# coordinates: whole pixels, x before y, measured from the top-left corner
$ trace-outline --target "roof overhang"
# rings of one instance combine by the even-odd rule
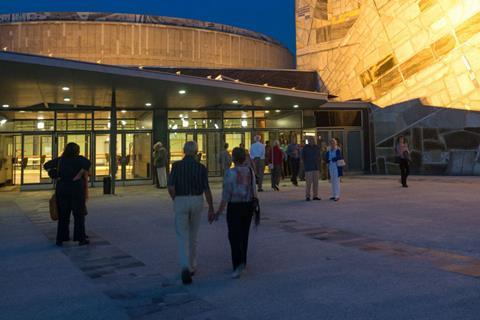
[[[151,103],[153,108],[182,109],[191,109],[212,108],[222,106],[285,109],[289,109],[296,105],[302,108],[317,108],[327,102],[328,98],[326,94],[250,84],[246,83],[203,78],[116,66],[99,64],[9,52],[0,52],[0,105],[7,104],[13,109],[42,105],[46,106],[59,105],[72,108],[80,106],[99,107],[110,107],[112,91],[115,87],[117,106],[123,108],[145,108],[145,103]],[[70,91],[63,91],[62,87],[68,87]],[[179,90],[185,90],[186,94],[179,94]],[[63,98],[71,98],[66,103]],[[235,99],[239,104],[232,104]],[[265,100],[270,97],[270,101]]]

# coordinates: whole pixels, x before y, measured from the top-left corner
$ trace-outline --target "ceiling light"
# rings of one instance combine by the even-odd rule
[[[63,99],[65,102],[69,102],[72,100],[70,98],[66,97]]]
[[[243,127],[247,127],[248,123],[247,120],[242,120],[241,123],[242,128]]]
[[[180,90],[177,92],[181,95],[182,95],[186,94],[186,90]]]
[[[21,113],[25,113],[25,111],[23,110],[18,111]]]
[[[182,127],[186,128],[189,127],[189,121],[187,120],[182,120]]]
[[[149,102],[148,102],[146,103],[145,104],[146,107],[150,107],[153,105]]]
[[[280,110],[277,110],[274,112],[279,113],[280,113]]]
[[[176,125],[175,123],[172,127],[173,130],[176,130],[178,127],[177,123]]]
[[[268,110],[265,111],[266,115],[267,114],[271,112]]]
[[[37,123],[37,129],[44,129],[45,127],[45,123],[42,121],[41,121]]]
[[[0,120],[0,125],[3,126],[7,121],[7,119],[4,119]]]
[[[233,100],[232,102],[233,104],[237,104],[240,102],[237,100]]]
[[[124,126],[127,124],[127,121],[123,120],[121,120],[121,125]]]
[[[218,127],[217,123],[214,124],[215,129],[219,129],[219,125]]]
[[[293,108],[298,108],[299,106],[300,105],[297,104],[293,105]]]
[[[62,90],[65,91],[70,91],[70,88],[65,86],[66,87],[62,87]]]
[[[44,118],[43,116],[40,116],[36,119],[41,120],[45,119]]]
[[[265,97],[266,102],[267,101],[271,101],[272,98],[270,96],[266,96],[268,97]]]
[[[4,108],[8,108],[11,106],[7,104],[3,104],[2,107]]]
[[[197,110],[192,110],[193,113],[197,113],[199,111]]]
[[[128,111],[124,110],[121,110],[121,113],[126,113]]]

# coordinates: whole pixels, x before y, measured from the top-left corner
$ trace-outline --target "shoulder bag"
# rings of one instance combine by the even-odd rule
[[[59,213],[57,200],[56,193],[56,185],[58,178],[59,180],[60,167],[60,163],[61,161],[59,156],[56,168],[57,174],[56,178],[53,179],[54,183],[54,192],[50,198],[49,201],[49,211],[52,221],[57,221],[59,218]]]

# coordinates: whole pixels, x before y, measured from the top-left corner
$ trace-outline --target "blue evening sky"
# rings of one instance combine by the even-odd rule
[[[10,13],[40,11],[83,11],[129,13],[147,14],[195,19],[220,23],[245,28],[271,36],[286,46],[294,53],[295,49],[295,39],[294,0],[115,0],[0,0],[0,13]]]

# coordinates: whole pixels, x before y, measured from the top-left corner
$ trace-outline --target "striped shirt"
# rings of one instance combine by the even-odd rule
[[[168,187],[175,187],[175,196],[195,196],[202,195],[204,192],[209,190],[208,176],[208,172],[206,167],[195,160],[194,156],[185,156],[182,160],[174,163],[168,180]]]

